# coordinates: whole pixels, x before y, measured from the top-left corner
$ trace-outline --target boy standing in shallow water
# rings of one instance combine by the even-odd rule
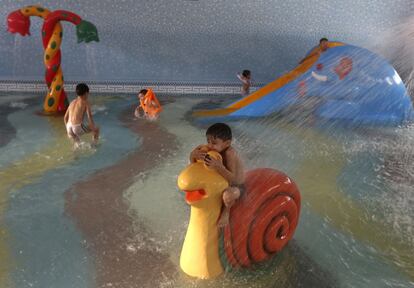
[[[248,95],[250,94],[251,78],[251,74],[250,70],[245,70],[241,73],[243,74],[237,74],[237,76],[242,83],[241,94],[243,97]]]
[[[90,105],[88,101],[89,88],[85,83],[81,83],[76,86],[76,90],[77,98],[71,102],[66,112],[64,117],[64,121],[66,128],[68,137],[73,140],[76,148],[80,145],[80,136],[86,133],[93,132],[93,144],[97,143],[99,136],[99,127],[95,126],[93,119]],[[88,120],[88,125],[84,125],[83,120],[86,113]]]
[[[206,150],[204,149],[205,145],[200,145],[193,150],[190,155],[190,161],[193,163],[199,160],[203,160],[207,166],[215,170],[224,178],[228,181],[230,186],[223,191],[223,197],[224,209],[218,221],[218,226],[223,227],[229,223],[229,215],[230,209],[243,192],[245,179],[243,163],[239,157],[237,151],[231,146],[232,136],[231,128],[227,125],[223,123],[216,123],[208,128],[206,132],[207,142],[207,146],[209,150],[213,150],[221,154],[223,162],[208,156]]]

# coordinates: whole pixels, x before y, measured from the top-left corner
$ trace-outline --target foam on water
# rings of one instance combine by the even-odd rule
[[[17,108],[24,109],[28,106],[28,104],[23,102],[11,102],[9,106],[13,108]]]
[[[241,121],[230,123],[234,130],[236,148],[240,151],[249,169],[259,167],[271,167],[279,169],[287,173],[295,179],[295,175],[300,174],[306,163],[315,166],[305,168],[313,172],[314,177],[298,184],[305,194],[319,187],[318,181],[338,186],[331,189],[346,194],[337,199],[336,193],[326,195],[333,204],[337,201],[349,201],[348,197],[355,197],[354,193],[363,193],[363,187],[358,184],[359,179],[354,179],[337,167],[339,159],[344,159],[345,167],[354,163],[358,157],[369,152],[371,156],[365,160],[371,166],[357,166],[357,172],[371,190],[384,188],[383,181],[375,182],[376,177],[382,177],[383,166],[378,166],[386,149],[394,149],[401,153],[408,146],[397,136],[399,147],[388,140],[393,133],[409,135],[408,131],[387,132],[383,134],[373,131],[377,138],[363,137],[357,132],[333,130],[329,131],[312,131],[310,127],[298,126],[273,119]],[[131,204],[131,209],[140,219],[144,219],[155,233],[158,245],[171,256],[172,261],[178,265],[179,255],[189,215],[189,209],[176,185],[177,174],[188,164],[188,153],[197,145],[205,142],[204,129],[195,127],[188,122],[183,117],[190,107],[195,105],[201,100],[182,98],[166,107],[159,120],[160,125],[176,136],[179,143],[178,150],[166,158],[164,163],[145,173],[138,175],[136,181],[128,190],[126,194]],[[308,196],[304,195],[303,212],[295,239],[314,261],[335,278],[339,280],[338,286],[347,287],[410,287],[411,283],[406,276],[401,274],[400,263],[395,261],[398,253],[390,258],[371,245],[352,236],[358,228],[352,231],[338,229],[330,215],[317,215],[318,209],[312,206],[313,202],[306,202]],[[226,279],[204,283],[182,279],[163,279],[167,288],[172,282],[181,287],[231,287],[235,285],[250,287],[268,287],[270,282],[256,278],[259,273],[263,277],[274,277],[273,281],[283,282],[283,276],[277,272],[271,272],[268,268],[267,272],[254,271],[256,276],[245,274],[236,276],[232,274],[226,275]],[[395,232],[384,231],[385,235],[396,232],[400,241],[408,240],[403,231],[411,231],[413,212],[408,212],[409,216],[402,214],[387,214],[386,218],[392,218],[384,225]],[[391,191],[386,189],[380,201],[390,209],[395,206],[394,212],[407,210],[410,202],[406,195],[396,202],[390,195]],[[355,191],[348,195],[349,191],[339,186],[342,182],[348,183]],[[352,212],[340,209],[334,213],[344,213],[339,219],[350,217]],[[373,205],[362,206],[361,213],[369,215]],[[379,219],[363,218],[361,222],[380,222]],[[370,205],[374,194],[364,196]],[[328,171],[338,171],[338,174],[324,175]],[[329,179],[332,175],[339,178]],[[302,185],[310,185],[315,187],[311,188]],[[394,249],[399,249],[397,243]],[[342,202],[337,202],[340,207]]]
[[[201,282],[180,275],[172,279],[162,274],[155,286],[170,287],[269,287],[277,283],[286,287],[297,287],[297,283],[311,283],[308,277],[316,277],[321,287],[410,287],[414,285],[406,273],[408,263],[398,261],[401,247],[413,247],[414,194],[412,189],[414,176],[412,144],[414,139],[414,126],[385,131],[373,130],[367,132],[331,130],[321,131],[273,119],[230,122],[235,137],[234,144],[242,156],[248,169],[259,167],[272,167],[284,171],[296,181],[303,194],[301,219],[293,242],[286,250],[269,262],[251,271],[228,271],[224,277],[213,281]],[[17,131],[16,138],[0,149],[0,168],[23,161],[28,154],[47,163],[55,154],[45,153],[42,147],[50,147],[50,139],[61,137],[65,153],[71,156],[69,164],[61,165],[68,158],[54,159],[61,166],[41,176],[32,184],[19,183],[23,188],[15,189],[10,197],[7,222],[16,240],[13,244],[18,259],[25,271],[17,271],[13,274],[18,284],[27,285],[66,283],[78,273],[80,278],[75,283],[93,285],[93,267],[80,244],[81,238],[66,216],[62,217],[62,193],[74,183],[96,170],[113,164],[137,146],[137,137],[119,123],[117,114],[128,105],[122,97],[102,96],[93,105],[97,123],[103,125],[101,147],[95,150],[84,137],[80,150],[72,151],[61,120],[53,122],[47,118],[35,116],[31,107],[9,114],[9,120]],[[177,189],[177,175],[187,165],[190,151],[205,140],[205,129],[193,125],[184,117],[192,107],[207,99],[184,97],[166,105],[157,122],[166,131],[176,136],[177,148],[158,165],[136,175],[135,181],[125,192],[125,200],[130,202],[130,214],[135,220],[135,236],[119,245],[133,256],[142,249],[168,253],[172,262],[178,267],[179,257],[189,217],[189,206],[185,203],[183,193]],[[390,244],[390,252],[384,253],[373,243],[365,242],[360,226],[375,223],[384,228],[375,238],[384,238],[393,233],[395,241]],[[349,228],[347,223],[355,210],[343,209],[350,203],[357,203],[361,217],[357,225]],[[70,265],[83,258],[79,268],[72,268],[61,277],[52,271],[66,271],[62,263]],[[62,254],[71,256],[61,263],[55,257]],[[338,205],[336,210],[323,207],[326,203]],[[44,265],[34,265],[37,259],[44,259]],[[60,134],[54,135],[52,125]],[[165,156],[153,154],[154,159]],[[33,245],[39,245],[39,249],[33,249]],[[29,183],[33,179],[23,179]]]

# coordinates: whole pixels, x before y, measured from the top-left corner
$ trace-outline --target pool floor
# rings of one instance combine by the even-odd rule
[[[151,122],[133,118],[134,95],[91,94],[95,121],[102,128],[100,143],[95,149],[86,145],[75,151],[66,135],[62,118],[37,116],[36,112],[41,108],[41,96],[36,94],[14,96],[0,94],[0,220],[0,287],[319,287],[414,287],[414,182],[413,153],[414,127],[392,128],[338,127],[293,121],[282,116],[230,122],[234,136],[234,145],[242,157],[248,170],[260,167],[271,167],[285,172],[298,184],[302,198],[301,216],[295,235],[286,248],[270,260],[248,269],[233,269],[228,266],[224,275],[212,280],[194,280],[180,271],[179,258],[188,222],[190,210],[177,186],[177,176],[188,163],[188,155],[195,146],[205,142],[205,130],[207,126],[189,117],[193,109],[221,104],[221,99],[197,95],[182,97],[160,95],[165,109],[157,121]],[[226,265],[225,253],[220,254]],[[89,138],[84,136],[83,141],[88,144]]]

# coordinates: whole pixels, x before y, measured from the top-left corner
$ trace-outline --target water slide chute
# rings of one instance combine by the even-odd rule
[[[337,120],[361,124],[388,125],[399,125],[412,119],[414,115],[412,102],[405,86],[397,72],[385,59],[366,49],[339,42],[328,42],[328,49],[324,52],[318,51],[319,46],[315,47],[307,54],[308,58],[294,69],[249,95],[221,109],[195,111],[193,115],[199,118],[229,120],[237,118],[263,117],[278,112],[295,105],[305,106],[307,101],[311,99],[316,99],[318,104],[311,113],[320,118],[330,120]]]

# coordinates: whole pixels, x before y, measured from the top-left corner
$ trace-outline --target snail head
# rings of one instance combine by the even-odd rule
[[[178,187],[186,193],[186,200],[188,204],[193,205],[200,204],[204,201],[221,199],[223,190],[228,187],[228,182],[217,172],[206,165],[203,160],[198,160],[198,162],[192,163],[183,170],[178,177]],[[222,160],[221,155],[215,151],[208,151],[206,157]]]

